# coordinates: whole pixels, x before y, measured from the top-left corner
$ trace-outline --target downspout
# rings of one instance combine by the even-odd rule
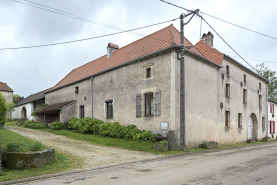
[[[184,74],[184,25],[183,21],[184,17],[182,13],[180,16],[180,33],[181,51],[180,70],[180,149],[181,151],[185,151],[185,109],[185,99],[184,95],[185,91]]]
[[[91,76],[91,118],[93,118],[93,86],[92,88],[93,84],[93,76]]]
[[[267,112],[266,110],[267,113],[266,118],[266,133],[268,136],[268,114],[269,116],[268,109],[268,86],[266,83],[266,99],[267,105],[266,103],[267,108]]]

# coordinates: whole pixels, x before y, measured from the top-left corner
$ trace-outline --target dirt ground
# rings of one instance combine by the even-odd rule
[[[48,147],[54,148],[58,151],[65,154],[78,158],[77,166],[78,169],[89,168],[93,167],[119,163],[138,160],[147,159],[154,159],[161,156],[159,155],[151,154],[143,152],[135,151],[128,150],[119,148],[95,145],[88,142],[70,138],[65,136],[57,135],[37,130],[23,128],[17,127],[8,127],[8,129],[30,139],[37,140],[41,142]]]

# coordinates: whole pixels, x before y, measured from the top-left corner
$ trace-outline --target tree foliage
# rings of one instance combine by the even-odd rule
[[[13,103],[16,103],[25,98],[23,96],[21,97],[20,95],[16,94],[14,94],[13,97]]]
[[[7,107],[6,101],[3,95],[2,94],[1,92],[0,95],[0,128],[3,127],[6,121]]]
[[[258,71],[259,75],[263,76],[264,78],[268,79],[269,82],[268,87],[268,95],[269,99],[276,101],[277,101],[277,79],[276,72],[272,70],[271,70],[262,63],[263,64],[260,64],[256,65],[256,70]]]

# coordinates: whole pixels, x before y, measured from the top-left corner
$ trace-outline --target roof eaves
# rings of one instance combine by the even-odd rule
[[[0,89],[0,91],[13,92],[15,91],[11,90]]]
[[[141,57],[135,59],[127,62],[125,63],[111,68],[97,73],[93,75],[89,76],[86,77],[71,83],[69,83],[65,85],[52,89],[44,93],[46,94],[51,92],[62,88],[68,86],[82,81],[102,74],[116,69],[122,67],[126,65],[128,65],[137,61],[142,60],[149,57],[165,51],[175,48],[180,48],[180,46],[179,46],[175,44],[176,45],[173,45],[164,49],[158,51]]]
[[[29,103],[42,99],[46,98],[44,97],[40,98],[39,98],[32,100],[22,103],[18,102],[21,104],[16,104],[15,107]],[[24,100],[23,98],[22,102]]]
[[[272,102],[276,104],[277,104],[277,101],[275,101],[273,100],[268,98],[268,101]]]
[[[267,79],[263,77],[257,73],[253,71],[246,67],[242,64],[231,57],[227,55],[225,55],[223,56],[232,61],[247,71],[263,80],[268,84],[269,83],[268,79]]]

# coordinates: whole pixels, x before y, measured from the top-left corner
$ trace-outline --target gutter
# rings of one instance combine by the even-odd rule
[[[249,69],[243,65],[242,64],[231,57],[227,55],[225,55],[226,58],[233,61],[235,63],[249,72],[254,75],[255,75],[263,80],[267,83],[269,83],[268,79],[265,78],[261,76],[257,73]]]
[[[0,91],[13,92],[15,91],[12,90],[8,90],[0,89]]]
[[[156,55],[162,52],[164,52],[171,49],[182,49],[182,47],[176,44],[171,46],[153,53],[143,56],[120,65],[114,67],[97,73],[95,74],[81,79],[67,84],[50,90],[44,93],[46,94],[51,92],[62,88],[68,86],[72,85],[76,83],[78,83],[87,79],[90,79],[92,76],[92,78],[116,69],[130,64],[140,60],[142,60],[151,56]],[[205,58],[190,51],[184,48],[184,50],[185,52],[190,54],[203,60],[220,68],[222,68],[224,67],[211,61]]]

